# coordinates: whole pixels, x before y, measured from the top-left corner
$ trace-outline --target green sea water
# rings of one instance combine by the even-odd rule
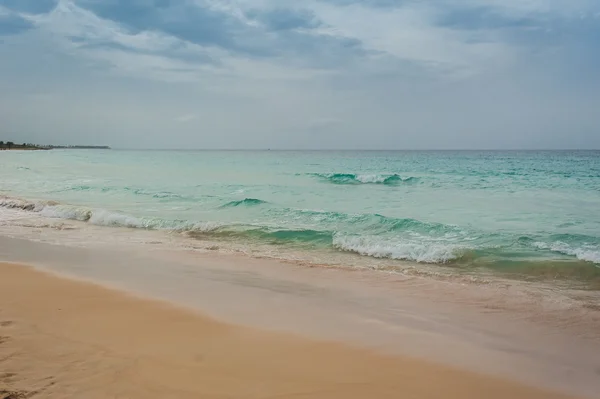
[[[533,278],[582,281],[600,289],[600,152],[590,151],[521,152],[475,151],[406,152],[179,151],[54,150],[50,151],[5,151],[0,154],[0,202],[4,208],[20,208],[43,217],[75,219],[96,225],[174,231],[199,240],[259,246],[285,257],[289,252],[310,254],[311,258],[331,264],[333,254],[352,254],[368,263],[376,259],[392,266],[398,262],[413,262],[465,270],[482,270]]]

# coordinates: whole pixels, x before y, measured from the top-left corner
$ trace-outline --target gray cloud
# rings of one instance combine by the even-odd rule
[[[34,14],[38,14],[50,12],[57,4],[59,0],[0,0],[0,5],[12,10],[19,12],[29,13]]]
[[[287,9],[280,8],[264,10],[250,9],[241,16],[237,16],[220,9],[216,9],[206,2],[193,3],[167,0],[109,1],[79,0],[78,4],[99,16],[121,24],[133,33],[148,31],[157,31],[191,43],[203,46],[210,46],[246,56],[259,57],[277,57],[297,54],[305,56],[321,66],[331,64],[331,59],[322,63],[317,60],[323,54],[331,54],[346,57],[351,50],[361,51],[360,41],[356,39],[320,34],[311,30],[318,28],[321,24],[314,14],[307,10]]]
[[[233,36],[238,35],[241,28],[240,24],[232,17],[222,12],[212,10],[204,7],[200,7],[180,1],[161,0],[129,1],[105,1],[81,0],[76,3],[86,9],[90,10],[100,17],[117,22],[136,33],[147,30],[157,30],[194,43],[204,45],[213,45],[232,48],[236,46]]]
[[[512,0],[440,0],[432,2],[377,0],[311,0],[298,4],[287,1],[209,0],[62,0],[58,2],[0,1],[0,34],[4,34],[0,54],[0,116],[4,129],[17,141],[66,143],[88,141],[122,147],[281,148],[521,148],[600,147],[600,117],[600,53],[596,50],[600,35],[600,6],[587,0],[531,2]]]
[[[418,2],[418,0],[318,0],[319,2],[326,3],[338,6],[362,5],[370,7],[389,8],[396,8],[404,6],[407,4],[414,3]]]
[[[478,6],[474,7],[461,7],[451,8],[443,12],[438,22],[440,25],[460,29],[487,30],[492,29],[522,29],[535,28],[539,26],[539,20],[526,16],[510,16],[500,13],[494,7],[484,6]]]
[[[12,35],[21,33],[34,27],[29,21],[17,15],[7,14],[9,15],[0,15],[0,35]]]
[[[277,9],[264,10],[251,10],[248,14],[249,17],[263,23],[268,30],[279,31],[297,29],[313,29],[322,25],[314,13],[309,10],[288,9],[282,8],[275,8]]]

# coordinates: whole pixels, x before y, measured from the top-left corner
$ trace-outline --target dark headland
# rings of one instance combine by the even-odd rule
[[[108,146],[81,145],[69,145],[65,146],[57,145],[41,145],[29,143],[18,144],[11,141],[0,141],[0,150],[41,150],[64,149],[106,149],[104,150],[112,149]]]

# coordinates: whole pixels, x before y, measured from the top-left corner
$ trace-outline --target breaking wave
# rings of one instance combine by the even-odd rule
[[[324,249],[352,253],[368,257],[438,264],[452,263],[467,266],[482,266],[543,275],[560,268],[562,275],[569,275],[569,263],[579,262],[580,275],[600,276],[600,269],[591,265],[600,265],[600,239],[596,237],[564,234],[558,235],[523,237],[497,236],[465,230],[461,227],[439,223],[425,222],[409,218],[394,218],[376,214],[350,214],[338,212],[269,207],[259,208],[270,224],[222,223],[207,221],[173,220],[157,218],[138,217],[108,210],[62,204],[54,201],[30,201],[8,197],[0,197],[0,206],[36,213],[43,217],[75,220],[100,226],[176,231],[197,239],[211,239],[274,245],[285,245],[310,250]],[[264,204],[262,200],[249,198],[228,203],[224,207],[254,206]],[[534,258],[528,257],[532,253],[538,253]]]
[[[376,214],[359,214],[355,215],[336,212],[326,212],[306,210],[282,209],[277,217],[281,222],[275,226],[240,224],[226,224],[210,222],[195,222],[183,220],[168,220],[157,218],[143,218],[101,209],[95,209],[42,201],[36,202],[5,198],[0,200],[0,206],[36,212],[45,217],[76,220],[102,226],[148,229],[161,229],[182,232],[199,239],[211,238],[240,240],[277,245],[299,245],[305,248],[331,248],[379,258],[401,259],[429,263],[444,263],[459,256],[454,247],[429,241],[420,243],[416,240],[404,241],[400,239],[393,240],[376,234],[389,235],[401,234],[408,231],[426,238],[426,234],[437,235],[459,234],[460,230],[453,226],[423,222],[412,219],[391,218]],[[266,202],[255,199],[246,199],[227,203],[226,207],[259,205]],[[372,232],[369,236],[344,235],[337,230],[347,230],[352,228]],[[319,225],[320,229],[302,227],[301,220],[310,221]],[[298,224],[283,228],[291,220],[296,220]]]
[[[378,258],[385,258],[401,260],[408,260],[423,263],[447,263],[460,258],[469,248],[456,244],[442,243],[437,243],[408,240],[391,240],[376,236],[351,236],[336,234],[333,240],[333,246],[340,250]]]
[[[600,264],[600,246],[585,242],[575,246],[571,244],[561,241],[555,241],[550,243],[542,242],[534,242],[533,246],[539,249],[546,250],[567,255],[574,256],[580,260],[597,264]]]
[[[38,211],[41,216],[52,218],[57,218],[73,220],[85,221],[89,221],[91,218],[93,213],[91,209],[86,208],[63,205],[45,205]]]
[[[246,198],[242,200],[232,201],[227,203],[221,206],[223,208],[229,207],[248,206],[254,206],[264,204],[268,203],[267,202],[259,199],[251,198]]]
[[[371,184],[394,185],[398,185],[408,183],[415,183],[419,181],[419,178],[415,177],[409,177],[403,178],[397,174],[361,174],[339,173],[330,173],[326,174],[320,173],[314,173],[310,175],[330,183],[343,185],[344,184],[354,185],[361,184]]]
[[[7,208],[35,212],[44,217],[61,219],[74,220],[85,222],[95,225],[102,226],[121,227],[147,229],[186,231],[209,231],[218,228],[221,224],[213,222],[193,222],[182,220],[167,220],[159,218],[142,218],[136,217],[122,213],[100,209],[60,204],[53,201],[30,201],[14,198],[4,197],[0,199],[0,206]]]

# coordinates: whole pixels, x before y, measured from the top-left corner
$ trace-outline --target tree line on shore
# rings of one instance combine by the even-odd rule
[[[0,141],[0,150],[22,149],[39,150],[64,149],[111,149],[107,146],[100,146],[78,145],[61,146],[53,145],[40,145],[29,143],[17,144],[11,141]]]
[[[17,149],[15,148],[24,149],[43,149],[44,147],[29,143],[17,144],[11,141],[7,141],[5,142],[0,140],[0,149]]]

